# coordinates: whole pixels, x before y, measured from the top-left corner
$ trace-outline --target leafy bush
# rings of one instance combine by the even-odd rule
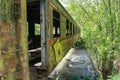
[[[81,27],[81,37],[84,38],[85,45],[90,53],[91,56],[95,65],[97,70],[102,74],[102,78],[105,80],[107,80],[107,77],[111,75],[112,75],[113,67],[113,63],[115,59],[120,58],[120,14],[119,16],[120,8],[120,4],[119,0],[74,0],[69,0],[68,3],[69,3],[67,7],[66,5],[66,8],[69,12],[74,18]],[[117,76],[116,74],[115,78]],[[61,0],[64,1],[66,0]]]

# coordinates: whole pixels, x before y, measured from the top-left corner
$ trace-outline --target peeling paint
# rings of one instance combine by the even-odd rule
[[[63,55],[63,48],[61,44],[59,38],[56,43],[54,45],[54,50],[57,63],[58,64],[63,57],[64,53]]]
[[[26,0],[8,0],[8,2],[5,1],[7,0],[0,0],[0,7],[2,9],[0,13],[0,80],[30,80],[29,77],[28,59],[27,52],[27,32],[26,34],[27,28],[26,13]],[[16,15],[13,11],[15,8],[14,4],[15,5],[14,1],[18,1],[16,2],[20,3],[16,9],[20,10],[19,14]],[[20,48],[19,49],[16,45],[20,46]],[[5,15],[1,16],[1,13]]]
[[[0,10],[1,8],[0,17],[0,80],[30,80],[29,63],[28,44],[27,27],[26,2],[28,0],[0,0]],[[43,46],[45,45],[43,53],[43,59],[40,61],[44,61],[45,66],[49,72],[50,73],[62,59],[65,55],[69,49],[74,43],[78,38],[79,35],[69,36],[66,37],[66,33],[64,32],[66,28],[65,29],[66,24],[63,24],[62,21],[66,21],[66,18],[70,18],[68,14],[66,14],[65,10],[62,8],[56,0],[46,0],[47,3],[45,3],[47,12],[46,15],[47,15],[45,21],[46,19],[47,24],[44,24],[45,26],[43,26],[45,29],[47,31],[42,31],[45,32],[45,36],[42,37],[46,38],[46,42],[43,41]],[[54,18],[50,15],[53,15],[52,11],[55,7],[56,11],[58,8],[58,13],[59,11],[62,16],[61,17],[60,23],[61,22],[63,28],[61,28],[62,33],[60,38],[53,38],[53,34],[52,28],[53,22],[52,18]],[[1,12],[4,15],[2,16],[1,17]],[[73,19],[72,21],[74,22]],[[40,51],[42,52],[42,50]],[[45,27],[46,26],[46,28]]]
[[[66,54],[69,49],[74,45],[72,44],[76,44],[74,43],[78,40],[79,36],[80,35],[74,35],[73,37],[65,38],[55,39],[51,39],[49,42],[49,48],[50,46],[49,50],[50,48],[49,52],[50,50],[49,57],[49,62],[50,64],[49,69],[50,73],[56,66],[63,58]]]
[[[0,28],[1,32],[0,30],[2,43],[3,44],[2,49],[4,51],[8,51],[8,47],[5,46],[8,46],[11,42],[11,37],[10,33],[11,35],[10,31],[11,32],[10,28],[10,24],[6,23],[5,23],[1,25]]]

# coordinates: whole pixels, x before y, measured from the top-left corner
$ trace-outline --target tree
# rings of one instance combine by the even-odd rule
[[[87,49],[90,51],[92,59],[94,60],[95,65],[97,69],[101,74],[103,78],[104,79],[106,80],[108,76],[112,74],[113,68],[113,63],[115,59],[120,58],[119,54],[120,48],[120,14],[120,4],[119,0],[68,0],[70,1],[69,6],[66,6],[66,8],[72,16],[77,22],[80,25],[81,29],[82,38],[85,40]]]

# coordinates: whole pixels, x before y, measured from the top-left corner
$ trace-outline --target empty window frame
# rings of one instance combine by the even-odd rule
[[[69,22],[70,21],[66,20],[66,36],[70,35],[69,34]]]
[[[60,14],[55,10],[53,10],[53,36],[56,37],[60,37]]]
[[[70,35],[72,35],[72,23],[70,21]]]
[[[73,25],[73,36],[74,34],[75,30],[74,32],[75,25]]]

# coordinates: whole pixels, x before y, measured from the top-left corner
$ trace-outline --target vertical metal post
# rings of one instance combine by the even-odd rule
[[[40,18],[41,32],[41,60],[43,64],[43,67],[47,67],[48,63],[48,59],[47,46],[47,26],[46,23],[47,25],[46,19],[47,19],[46,15],[46,11],[47,9],[46,8],[47,4],[47,0],[40,0]]]

